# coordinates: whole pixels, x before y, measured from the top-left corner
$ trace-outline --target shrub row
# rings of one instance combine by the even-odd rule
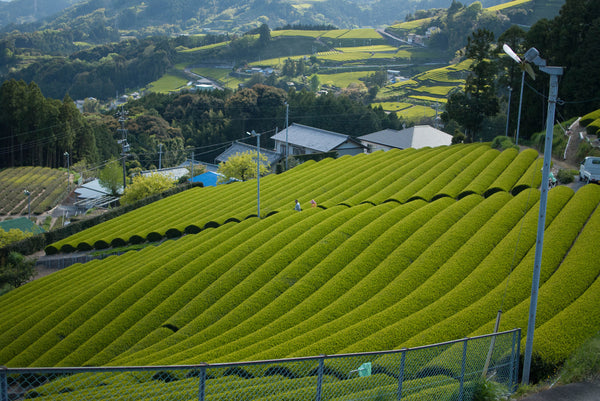
[[[525,173],[538,157],[538,153],[533,149],[526,149],[518,154],[517,156],[510,164],[490,186],[483,195],[488,196],[498,191],[510,191],[520,178],[522,178]]]
[[[326,207],[341,203],[356,204],[366,201],[376,204],[392,199],[404,202],[414,197],[417,191],[426,191],[420,195],[432,200],[442,185],[439,177],[445,177],[444,185],[454,178],[460,170],[466,168],[468,160],[474,161],[478,159],[474,155],[464,158],[460,157],[483,147],[489,149],[489,145],[472,144],[440,148],[405,151],[379,152],[369,155],[349,156],[334,160],[326,159],[295,171],[291,170],[279,176],[271,175],[261,179],[261,212],[265,214],[293,207],[293,199],[299,199],[305,204],[313,197],[321,206]],[[48,247],[47,252],[75,250],[79,246],[87,249],[96,245],[105,246],[117,238],[127,242],[150,236],[165,237],[169,230],[169,238],[180,236],[187,229],[193,232],[205,227],[209,220],[219,225],[231,218],[241,220],[254,214],[255,186],[251,181],[192,191],[170,198],[101,225]],[[510,162],[508,156],[504,164],[496,162],[494,169],[488,171],[494,175],[477,193],[482,193]],[[365,189],[364,182],[374,183]],[[317,168],[327,163],[330,168]]]
[[[470,275],[451,291],[446,294],[428,308],[421,311],[411,320],[421,321],[423,316],[427,316],[437,323],[411,333],[412,337],[398,338],[404,344],[411,345],[429,343],[433,337],[439,338],[443,332],[443,341],[461,337],[472,332],[481,324],[492,320],[501,306],[506,309],[521,301],[529,292],[530,286],[526,279],[531,276],[530,267],[533,263],[534,246],[536,238],[538,209],[534,206],[524,217],[487,256]],[[558,187],[549,198],[546,218],[547,224],[551,223],[574,193],[567,187]],[[522,196],[528,197],[525,191]],[[437,336],[433,333],[437,331]]]
[[[260,290],[262,295],[266,297],[267,301],[278,297],[286,289],[296,283],[293,288],[297,288],[300,282],[306,280],[304,276],[312,265],[306,263],[321,259],[323,251],[339,245],[335,237],[335,229],[341,225],[348,225],[354,217],[368,212],[374,208],[368,204],[362,207],[352,208],[338,207],[326,212],[315,213],[315,217],[328,217],[305,234],[294,246],[300,246],[300,254],[291,254],[297,258],[288,258],[285,254],[273,260],[279,269],[286,268],[281,274],[287,279],[273,281],[265,288]],[[223,305],[228,309],[236,306],[239,301],[226,296],[221,300],[211,294],[210,298],[202,295],[196,302],[186,305],[185,309],[189,310],[190,316],[186,320],[186,326],[174,334],[171,338],[181,337],[181,341],[167,352],[161,351],[157,358],[164,354],[169,361],[178,358],[182,360],[198,353],[194,346],[199,343],[195,337],[202,339],[204,334],[203,330],[213,323],[218,323],[218,327],[225,328],[241,323],[238,319],[264,310],[258,302],[263,302],[262,297],[256,296],[250,298],[247,306],[237,308],[232,319],[224,318],[223,322],[216,322],[223,312]],[[229,283],[236,283],[242,278],[236,273],[221,277],[213,287],[228,288]],[[248,284],[242,283],[238,288],[245,291],[252,285],[253,276],[249,276]],[[272,236],[281,236],[282,227],[276,227],[267,235]],[[295,297],[291,298],[288,292],[286,307],[292,307]],[[285,246],[292,238],[281,241],[278,246]],[[273,277],[267,277],[260,278],[266,283]],[[259,264],[263,261],[259,256],[254,263]],[[182,317],[175,316],[170,321],[178,321]],[[306,225],[313,225],[317,221],[313,219]],[[206,307],[198,307],[199,303],[207,303]],[[198,317],[198,310],[205,311]],[[278,240],[274,239],[273,244],[277,244]],[[275,314],[271,313],[270,318],[274,318]],[[214,303],[216,307],[208,309]],[[270,269],[269,262],[265,268]],[[145,351],[145,358],[149,353]],[[270,251],[267,246],[265,250]],[[303,243],[308,242],[308,246]],[[217,316],[212,315],[216,312]]]
[[[434,198],[446,196],[453,198],[458,198],[460,193],[481,173],[500,153],[498,150],[485,147],[479,147],[478,150],[483,153],[475,160],[467,166],[451,181],[444,187],[440,189],[438,193]],[[466,192],[463,196],[467,196]]]
[[[224,294],[225,301],[219,301],[215,298],[211,300],[203,297],[202,290],[211,291],[210,284],[204,276],[213,269],[211,261],[219,261],[230,252],[236,252],[236,246],[244,241],[247,235],[254,235],[258,244],[264,238],[271,238],[261,245],[257,246],[253,256],[252,252],[247,257],[238,259],[240,264],[246,269],[252,269],[251,264],[256,262],[264,256],[267,258],[277,252],[278,248],[270,246],[270,242],[275,242],[280,238],[290,240],[301,231],[309,229],[320,215],[328,212],[319,213],[315,211],[311,219],[310,214],[303,215],[293,212],[281,213],[282,218],[265,223],[265,220],[258,221],[252,229],[255,233],[229,231],[210,240],[208,244],[202,243],[206,251],[195,257],[178,272],[176,277],[156,288],[157,292],[167,294],[169,298],[161,297],[162,302],[152,310],[145,313],[143,318],[132,324],[131,320],[123,316],[122,327],[128,328],[127,332],[116,339],[108,347],[93,358],[90,363],[99,364],[104,363],[134,345],[162,322],[178,329],[191,322],[173,319],[178,311],[186,308],[191,309],[189,305],[192,302],[196,304],[196,321],[206,316],[211,323],[220,317],[214,313],[217,306],[225,302],[232,305],[231,297],[240,286],[236,287],[231,291]],[[235,274],[238,280],[245,276],[235,269],[221,275],[218,279],[220,283],[226,282],[228,275]],[[227,248],[227,254],[221,249],[219,255],[209,249],[219,243],[223,244],[218,248]],[[149,339],[145,339],[144,343],[149,346]],[[249,297],[253,290],[244,295]],[[292,233],[287,235],[286,230]],[[255,276],[251,273],[249,277]],[[287,214],[287,218],[282,217]],[[234,234],[237,238],[233,239]],[[185,333],[186,329],[181,332]]]
[[[378,272],[380,277],[369,277],[365,284],[371,288],[361,285],[348,291],[340,300],[327,307],[319,318],[306,320],[312,321],[314,326],[315,320],[325,319],[318,328],[326,328],[325,323],[339,313],[338,317],[327,327],[328,331],[320,330],[320,334],[312,330],[301,336],[293,335],[298,326],[286,332],[286,342],[279,345],[268,338],[255,345],[255,352],[260,352],[251,357],[256,358],[268,357],[284,350],[293,350],[292,356],[311,351],[316,348],[326,353],[337,352],[352,342],[354,338],[363,329],[349,330],[346,336],[337,334],[344,328],[356,323],[362,323],[365,316],[374,314],[373,309],[367,310],[364,306],[369,305],[383,308],[391,300],[382,296],[381,288],[401,274],[410,259],[414,258],[433,241],[446,229],[453,224],[454,218],[460,214],[462,208],[467,209],[477,203],[477,199],[470,199],[459,206],[453,200],[445,199],[427,205],[394,226],[394,230],[387,231],[403,231],[399,239],[396,235],[396,247],[373,273]],[[423,225],[424,216],[431,213],[438,214],[435,220],[443,223]],[[358,298],[359,302],[349,302],[353,293]],[[301,309],[298,313],[310,317],[314,313],[303,313]],[[351,269],[347,268],[343,271],[349,270],[347,274],[358,274]],[[310,330],[310,326],[305,323],[302,331]],[[394,254],[403,255],[401,259],[393,258]],[[387,236],[386,241],[393,241],[394,236]],[[354,311],[355,307],[362,312],[362,316]],[[318,303],[318,294],[314,294],[315,303]],[[380,284],[379,288],[372,288],[374,283]],[[353,311],[347,315],[341,315],[344,311],[348,312]],[[281,339],[282,335],[278,334],[274,337]],[[396,297],[402,297],[402,293],[397,293]],[[361,294],[361,290],[365,290],[365,294]],[[261,348],[269,350],[261,352]],[[364,271],[359,277],[364,277]],[[359,265],[355,270],[360,271]],[[365,303],[360,303],[361,298]],[[333,311],[339,308],[339,312]]]
[[[486,191],[498,177],[512,162],[518,156],[518,149],[511,148],[503,151],[488,165],[482,170],[480,174],[476,176],[474,180],[459,194],[459,198],[472,193],[483,195]]]

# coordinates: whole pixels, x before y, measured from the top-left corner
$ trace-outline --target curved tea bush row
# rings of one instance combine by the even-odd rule
[[[417,196],[432,199],[440,188],[455,178],[459,170],[468,168],[468,161],[476,162],[474,156],[461,157],[489,145],[470,144],[438,148],[404,151],[376,152],[370,155],[346,156],[335,160],[327,159],[298,170],[293,169],[281,175],[270,175],[261,179],[261,213],[265,215],[278,210],[290,210],[293,206],[293,199],[300,199],[301,203],[307,206],[310,199],[315,199],[322,207],[330,207],[336,204],[358,204],[366,201],[376,204],[392,199],[404,202]],[[47,247],[47,253],[108,246],[115,240],[117,244],[144,240],[156,241],[166,237],[177,237],[188,230],[195,233],[208,226],[216,226],[232,219],[239,221],[256,214],[256,185],[251,181],[215,187],[190,189],[91,228]],[[488,185],[508,167],[514,157],[508,149],[485,169],[491,177],[480,185]],[[471,192],[482,193],[488,188],[483,186],[480,190]],[[426,191],[416,196],[418,191]]]
[[[542,176],[543,158],[537,158],[530,166],[529,168],[521,177],[513,187],[511,191],[514,195],[525,189],[530,188],[536,188],[540,187]]]
[[[597,206],[600,201],[600,188],[596,186],[586,186],[579,190],[567,207],[571,209],[564,217],[563,225],[570,232],[576,231],[576,226],[589,217],[587,222],[558,268],[547,281],[540,285],[536,321],[536,331],[534,339],[534,349],[546,360],[552,363],[559,363],[574,351],[578,345],[597,332],[598,315],[588,308],[577,306],[579,304],[584,305],[593,288],[598,286],[598,278],[600,274],[600,263],[597,258],[597,250],[591,245],[600,231],[600,210]],[[503,318],[505,327],[526,327],[529,304],[529,297],[522,303],[508,311]],[[549,241],[543,248],[558,246]],[[477,330],[481,332],[489,329],[489,324]],[[568,324],[564,319],[573,322],[580,319],[578,324]],[[570,311],[570,315],[565,314],[566,309]],[[560,237],[564,242],[569,238]]]
[[[54,364],[71,365],[77,365],[82,364],[94,356],[110,343],[135,321],[140,319],[166,297],[172,293],[173,287],[178,281],[173,282],[170,276],[176,274],[187,264],[195,261],[205,251],[205,243],[200,243],[201,247],[189,250],[185,245],[181,248],[177,243],[186,241],[175,241],[170,251],[166,253],[164,263],[161,259],[162,267],[141,281],[132,285],[128,290],[123,292],[120,298],[110,303],[109,307],[105,307],[92,323],[83,325],[71,337],[71,342],[65,340],[61,341],[61,347],[52,349],[52,354],[49,358]],[[249,235],[253,242],[259,241],[262,235],[266,235],[264,228],[270,224],[285,224],[284,214],[272,218],[248,223],[248,229],[224,242],[225,246],[219,247],[219,251],[223,253],[223,257],[230,257],[235,247],[246,240]],[[213,273],[208,269],[200,265],[203,269],[194,273],[202,275],[206,282],[210,280]],[[74,349],[78,351],[65,355],[66,359],[58,361],[51,359],[64,354],[63,349]],[[186,248],[187,252],[181,253],[180,249]],[[231,251],[225,253],[229,244]]]
[[[415,193],[411,198],[417,198],[424,199],[428,201],[432,200],[436,195],[440,193],[440,190],[448,185],[456,179],[458,175],[471,165],[487,150],[487,146],[481,145],[482,146],[472,148],[466,148],[464,152],[461,152],[461,156],[458,160],[447,167],[440,170],[438,175],[436,170],[432,170],[430,173],[436,175],[425,187]],[[463,177],[461,184],[463,187],[467,185],[467,183]]]
[[[265,309],[265,300],[280,299],[279,295],[283,293],[291,286],[298,287],[294,284],[308,282],[306,275],[316,273],[309,271],[316,263],[346,240],[351,232],[362,227],[353,220],[359,219],[367,222],[388,209],[384,207],[375,208],[369,205],[346,209],[332,215],[299,238],[300,242],[317,243],[309,248],[302,245],[302,250],[308,249],[296,257],[288,257],[285,252],[282,256],[287,260],[276,258],[275,262],[285,268],[280,273],[282,280],[278,280],[279,274],[274,276],[266,286],[247,298],[237,299],[238,306],[232,315],[226,316],[215,322],[214,309],[218,311],[217,317],[221,317],[220,302],[213,307],[208,309],[194,320],[190,321],[198,307],[192,304],[186,306],[190,314],[186,320],[188,324],[168,339],[169,343],[173,343],[172,339],[177,338],[181,339],[175,345],[165,348],[165,344],[157,344],[153,347],[138,352],[146,358],[153,349],[158,351],[155,357],[161,357],[174,358],[178,352],[191,353],[194,345],[199,343],[198,338],[206,338],[206,334],[202,331],[211,323],[216,323],[217,332],[223,332],[229,327],[235,326],[242,319]],[[290,305],[294,300],[287,292],[286,306]],[[229,309],[237,304],[233,300],[227,300]],[[247,286],[253,285],[254,277],[249,276]],[[284,240],[280,245],[284,247],[289,241]],[[328,211],[319,213],[323,216],[328,216],[324,213],[332,214]],[[300,291],[305,291],[306,284],[300,287]],[[214,336],[214,332],[209,335],[208,340]],[[293,298],[302,299],[301,295]],[[181,319],[174,316],[172,320]],[[273,318],[274,313],[267,315]],[[269,268],[269,260],[265,268]],[[290,255],[295,256],[296,251]]]
[[[327,337],[320,338],[316,335],[308,347],[302,348],[301,352],[309,352],[319,349],[330,351],[334,349],[339,351],[342,344],[345,350],[352,350],[351,345],[355,342],[403,316],[411,310],[420,309],[421,305],[410,302],[411,298],[416,301],[431,302],[455,286],[462,278],[464,274],[475,268],[486,255],[505,234],[501,229],[510,230],[514,221],[514,210],[522,208],[522,202],[511,201],[507,207],[503,207],[509,197],[499,194],[474,208],[465,218],[475,227],[468,227],[469,223],[458,222],[451,232],[435,242],[435,246],[423,249],[414,258],[414,262],[406,260],[407,269],[388,282],[386,287],[374,297],[351,313],[332,327]],[[438,274],[444,281],[428,279],[427,275],[435,278],[438,268],[441,273],[447,269],[448,273],[456,271],[456,278],[448,278],[443,274]],[[472,233],[474,229],[479,230],[478,235],[467,239],[461,238],[464,234],[462,230]],[[485,244],[484,248],[475,241],[480,237]],[[493,214],[486,225],[485,217]],[[502,211],[506,211],[506,217],[501,216]],[[476,198],[479,196],[471,196],[463,199]],[[405,303],[403,297],[408,297]],[[423,291],[419,293],[421,286]],[[441,261],[436,258],[441,257]]]
[[[181,270],[190,270],[191,278],[179,281],[186,283],[180,288],[175,288],[170,291],[171,296],[163,300],[161,304],[134,324],[124,318],[122,326],[131,326],[126,333],[117,338],[105,349],[90,360],[90,364],[103,364],[137,343],[144,337],[143,344],[148,344],[151,338],[156,341],[160,339],[160,335],[149,335],[154,329],[157,321],[164,321],[163,326],[171,326],[180,329],[174,336],[187,337],[186,326],[189,318],[181,317],[182,313],[187,310],[196,311],[198,321],[202,316],[210,323],[217,321],[224,312],[218,309],[223,304],[230,308],[242,299],[250,296],[258,289],[252,285],[260,287],[285,266],[317,241],[319,237],[310,241],[296,242],[294,247],[289,247],[291,252],[283,258],[273,257],[272,263],[260,266],[263,271],[259,271],[259,265],[263,259],[268,259],[290,243],[304,231],[318,233],[314,228],[329,216],[340,213],[339,222],[348,217],[347,209],[333,208],[331,210],[320,212],[315,211],[311,216],[290,212],[290,217],[263,230],[256,240],[260,243],[262,237],[270,239],[257,246],[255,251],[242,258],[238,257],[239,263],[249,270],[256,269],[247,275],[241,273],[239,269],[223,274],[216,280],[222,291],[227,281],[236,280],[246,277],[245,280],[228,292],[219,300],[210,285],[212,278],[206,277],[206,273],[214,269],[213,263],[223,263],[223,258],[215,258],[214,254],[204,258],[197,259]],[[194,266],[206,264],[204,272],[200,274]],[[330,220],[325,226],[325,230],[335,229]],[[161,327],[160,332],[166,334],[170,331]],[[236,255],[228,256],[226,257],[236,259]],[[312,239],[306,234],[305,240]],[[237,252],[234,248],[228,253]],[[259,274],[263,276],[257,281]],[[327,233],[321,228],[321,233]],[[211,264],[211,259],[216,261]],[[250,283],[244,287],[244,283]],[[242,287],[246,292],[242,292]]]
[[[48,210],[55,206],[59,201],[67,195],[67,180],[66,173],[56,169],[37,167],[20,167],[4,169],[0,173],[0,198],[3,200],[0,206],[0,214],[26,214],[28,210],[28,197],[24,194],[24,190],[28,190],[31,194],[30,199],[31,212],[35,214],[39,214]]]
[[[594,251],[585,250],[586,239],[591,239],[600,222],[600,212],[596,209],[600,200],[600,187],[592,190],[578,191],[547,229],[548,239],[543,247],[552,248],[544,252],[536,321],[536,325],[540,326],[581,296],[596,279],[600,271],[600,263],[589,266]],[[471,328],[484,323],[469,335],[477,335],[492,332],[496,321],[485,320],[485,314],[477,311],[494,311],[494,304],[506,311],[502,316],[500,330],[527,326],[529,309],[529,293],[531,285],[531,271],[533,260],[532,249],[521,264],[524,268],[519,267],[512,273],[515,277],[510,277],[511,286],[504,283],[493,290],[484,298],[470,306],[451,318],[449,324],[464,321],[468,315],[473,321]],[[445,363],[451,358],[458,362],[463,355],[459,347],[448,351],[439,359]],[[578,235],[578,228],[584,224],[594,211],[592,219],[585,227],[574,246],[570,248],[572,242]],[[563,359],[574,350],[574,343],[571,346],[561,351]],[[506,299],[502,306],[498,301],[506,290]],[[521,301],[516,300],[517,296],[516,287],[520,287]],[[547,351],[536,344],[536,352],[542,353]],[[522,333],[522,341],[525,341],[525,333]],[[559,359],[548,358],[556,363]],[[443,331],[446,327],[437,327]],[[566,259],[561,258],[567,253]],[[444,326],[444,321],[438,326]],[[435,359],[431,364],[436,365]]]
[[[459,194],[459,198],[474,193],[483,195],[485,192],[505,169],[511,164],[518,154],[518,150],[513,148],[509,148],[500,153],[493,161],[482,170],[480,174],[476,176],[474,180]]]
[[[513,161],[490,186],[485,192],[485,196],[488,196],[493,193],[500,191],[510,191],[513,187],[530,167],[538,157],[538,152],[533,149],[526,149],[518,154],[516,158]]]
[[[415,344],[422,344],[426,335],[435,333],[436,338],[456,338],[454,330],[464,333],[474,319],[471,315],[465,320],[448,327],[446,331],[440,331],[433,328],[439,326],[452,316],[476,302],[503,281],[509,271],[512,259],[519,261],[528,252],[535,240],[535,230],[537,219],[533,209],[524,218],[521,234],[521,227],[514,227],[510,233],[503,237],[502,241],[490,251],[471,273],[464,277],[461,282],[446,293],[441,295],[436,301],[412,314],[387,325],[371,335],[360,340],[344,351],[349,351],[363,347],[367,344],[384,349],[393,348]],[[558,199],[548,209],[548,218],[550,222],[567,200]],[[386,358],[382,357],[377,363],[386,366]],[[518,248],[515,247],[517,237],[519,237]],[[490,309],[479,312],[489,314]],[[491,313],[495,313],[494,307]]]
[[[334,282],[307,298],[301,308],[296,308],[285,316],[285,320],[282,321],[267,332],[261,331],[257,332],[255,337],[261,341],[236,353],[232,354],[243,358],[260,359],[279,352],[284,348],[289,350],[300,349],[300,343],[293,342],[280,345],[283,340],[292,340],[299,335],[298,331],[305,331],[315,327],[316,323],[313,319],[312,324],[304,324],[307,318],[321,312],[321,325],[325,323],[328,315],[330,320],[332,313],[341,313],[345,310],[350,310],[368,299],[369,292],[373,292],[376,288],[369,288],[362,294],[358,291],[354,292],[355,300],[349,295],[353,289],[345,290],[340,300],[344,298],[346,302],[329,301],[327,297],[331,294],[336,297],[337,292],[330,287],[341,286]],[[428,224],[420,230],[418,224],[411,226],[411,216],[393,227],[398,231],[410,227],[415,230],[400,247],[406,246],[406,249],[411,249],[410,244],[418,242],[420,247],[426,246],[456,221],[465,210],[477,203],[479,199],[471,199],[459,205],[452,201],[435,202],[424,208],[419,209],[420,214],[436,212],[439,216],[448,215],[443,224]],[[335,278],[344,283],[351,283],[350,278],[354,281],[365,278],[365,272],[361,271],[361,262],[354,265],[350,264]],[[389,260],[395,271],[400,271],[405,264],[396,260]],[[380,276],[381,281],[372,278],[368,279],[370,283],[380,282],[384,286],[384,276]],[[388,236],[388,240],[393,239],[396,235]],[[410,250],[417,255],[418,249]],[[335,304],[339,308],[334,308],[329,306]],[[326,302],[320,302],[324,296]],[[391,272],[387,272],[388,276],[392,276]],[[285,333],[283,329],[289,329]],[[437,211],[432,207],[436,207]]]
[[[460,193],[472,182],[475,177],[497,157],[501,153],[497,150],[484,147],[478,148],[479,152],[485,152],[467,166],[451,181],[444,187],[438,191],[437,195],[432,198],[432,200],[445,196],[453,198],[457,198]]]

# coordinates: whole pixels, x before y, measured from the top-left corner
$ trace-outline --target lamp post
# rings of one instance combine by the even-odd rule
[[[522,106],[523,92],[525,75],[525,71],[523,69],[522,74],[521,85],[520,92],[519,109],[518,116],[518,120],[516,130],[516,135],[515,144],[518,145],[519,135],[520,125]]]
[[[64,152],[64,156],[66,157],[67,165],[67,170],[68,176],[67,174],[68,188],[68,193],[70,193],[70,167],[69,158],[69,154],[68,152]]]
[[[543,246],[546,209],[547,205],[549,173],[550,169],[553,134],[553,129],[558,91],[558,77],[562,75],[563,71],[563,67],[551,66],[546,66],[546,61],[539,56],[539,51],[534,48],[529,49],[524,56],[523,62],[505,44],[505,51],[516,61],[522,64],[524,75],[525,67],[531,68],[527,63],[533,63],[539,67],[541,71],[547,73],[550,77],[550,86],[549,90],[544,153],[544,159],[542,171],[542,180],[540,201],[534,262],[527,333],[526,338],[522,383],[529,384],[529,379],[536,315]]]
[[[30,198],[31,192],[26,189],[25,188],[24,193],[28,198],[28,219],[30,219]]]
[[[512,88],[509,84],[508,89],[509,94],[508,101],[507,112],[506,129],[505,136],[508,136],[509,126],[509,122],[510,110],[511,100]]]
[[[287,172],[288,168],[289,146],[288,137],[288,131],[289,125],[288,127],[289,109],[289,105],[286,101],[285,106],[286,104],[286,140],[285,159],[285,169]]]
[[[257,216],[259,219],[261,218],[260,213],[260,138],[261,134],[257,134],[254,129],[252,132],[247,132],[248,135],[252,136],[256,136],[257,140]]]

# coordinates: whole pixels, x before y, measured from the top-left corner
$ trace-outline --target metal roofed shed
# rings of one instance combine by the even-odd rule
[[[226,162],[229,158],[233,156],[237,153],[242,153],[250,151],[252,152],[256,152],[256,146],[251,145],[241,142],[236,141],[227,149],[222,153],[218,155],[215,161],[218,163],[222,162]],[[267,162],[271,168],[282,158],[282,154],[276,152],[276,151],[260,148],[260,154],[267,157]]]
[[[275,141],[275,147],[280,153],[285,154],[286,150],[286,143],[289,147],[290,155],[321,153],[336,151],[339,156],[348,155],[356,155],[364,152],[364,147],[360,141],[351,136],[295,123],[293,123],[287,129],[283,129],[270,138]]]
[[[358,138],[363,144],[368,147],[370,153],[379,150],[402,149],[413,148],[417,149],[425,147],[449,146],[452,142],[452,135],[446,133],[428,125],[421,125],[407,128],[400,131],[388,129],[365,135]]]
[[[17,218],[8,220],[0,221],[0,228],[7,232],[12,229],[16,229],[21,231],[25,233],[31,233],[36,234],[41,233],[46,231],[41,227],[32,222],[31,220],[26,217]]]

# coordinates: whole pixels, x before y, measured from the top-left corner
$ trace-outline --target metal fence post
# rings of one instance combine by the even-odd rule
[[[402,395],[402,389],[404,377],[405,362],[407,349],[406,348],[402,350],[401,357],[400,369],[398,379],[399,383],[398,386],[397,399],[401,401]]]
[[[463,344],[463,352],[462,359],[461,374],[460,378],[459,397],[459,401],[462,401],[464,398],[464,382],[466,366],[466,359],[468,339],[469,338],[465,338]]]
[[[202,364],[200,367],[199,383],[198,392],[199,401],[204,401],[205,399],[206,374],[206,368],[207,368],[206,364]]]
[[[514,390],[515,392],[518,386],[519,367],[520,359],[520,351],[521,333],[521,329],[518,329],[518,334],[516,340],[515,364],[514,367],[515,373],[514,386]]]
[[[321,355],[319,358],[318,374],[317,385],[315,400],[318,401],[321,401],[322,383],[324,371],[324,363],[325,355]]]
[[[7,375],[6,373],[7,369],[5,366],[1,366],[0,369],[0,401],[8,401],[8,390],[7,379]]]

